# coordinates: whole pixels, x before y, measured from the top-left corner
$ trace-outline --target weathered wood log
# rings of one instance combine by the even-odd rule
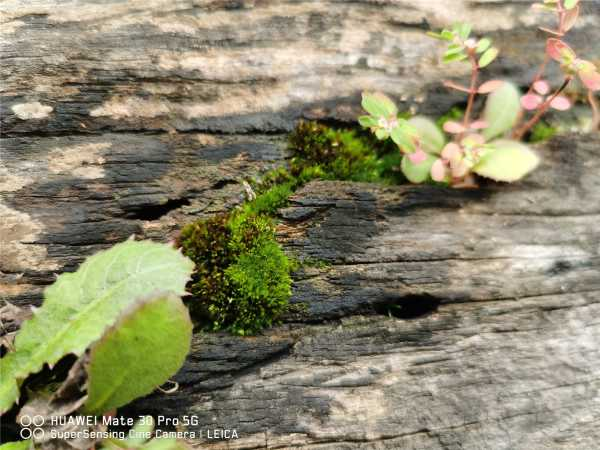
[[[285,325],[253,338],[238,338],[219,333],[196,337],[193,352],[177,377],[181,390],[172,396],[158,395],[139,401],[130,411],[197,416],[195,445],[223,448],[332,448],[496,449],[593,448],[600,438],[598,397],[600,385],[600,232],[600,178],[600,138],[570,136],[554,141],[543,150],[544,166],[519,185],[487,185],[478,190],[451,190],[418,186],[384,187],[357,183],[313,182],[297,193],[282,215],[302,220],[283,220],[279,234],[289,252],[326,263],[297,272],[293,300],[297,313],[288,315]],[[206,431],[215,428],[235,429],[241,438],[224,443],[210,442]]]
[[[198,416],[198,424],[190,428],[205,433],[192,444],[225,448],[306,448],[523,449],[592,449],[599,443],[600,327],[596,318],[600,312],[600,140],[591,137],[570,136],[557,139],[543,149],[544,165],[527,180],[516,185],[486,185],[475,191],[451,191],[430,187],[383,187],[343,183],[314,183],[304,188],[281,214],[280,239],[291,253],[323,263],[296,273],[292,309],[281,326],[249,339],[220,334],[197,335],[188,362],[176,378],[181,390],[172,395],[155,395],[133,404],[129,412]],[[425,113],[444,112],[460,99],[438,88],[441,68],[435,60],[440,45],[422,34],[429,26],[442,27],[458,20],[472,20],[501,47],[504,56],[491,69],[490,76],[509,76],[522,83],[534,72],[543,44],[526,12],[528,2],[491,1],[235,1],[149,0],[61,3],[12,0],[0,4],[1,20],[0,297],[19,304],[36,303],[55,273],[76,268],[85,256],[133,235],[167,241],[187,221],[232,207],[244,197],[239,180],[285,161],[285,134],[300,116],[345,122],[356,120],[360,90],[381,88],[402,104]],[[583,1],[584,17],[571,39],[589,59],[600,59],[600,1]],[[241,438],[223,443],[209,440],[205,431],[214,427],[235,428]],[[450,76],[464,75],[464,68],[450,68]]]

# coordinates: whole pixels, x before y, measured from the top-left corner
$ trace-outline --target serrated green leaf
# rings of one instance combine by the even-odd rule
[[[30,440],[22,440],[24,441],[7,442],[3,444],[0,444],[0,450],[28,450],[32,448],[32,444]]]
[[[428,154],[426,160],[418,164],[415,164],[411,162],[407,155],[403,156],[401,164],[401,169],[403,173],[410,182],[415,183],[421,183],[431,178],[430,177],[431,167],[437,158],[433,156]]]
[[[365,116],[360,116],[358,119],[359,124],[363,127],[365,128],[369,128],[377,126],[378,123],[377,119],[372,116],[364,115]]]
[[[88,370],[88,397],[83,410],[90,414],[100,414],[124,405],[137,398],[149,394],[158,386],[164,383],[181,367],[190,348],[192,326],[187,309],[179,297],[169,293],[162,293],[137,301],[104,335],[91,349]]]
[[[472,170],[479,175],[499,181],[512,182],[522,178],[537,167],[539,163],[539,157],[528,147],[520,142],[511,140],[496,140],[490,143],[491,149],[487,151],[478,163],[474,166]]]
[[[486,52],[484,51],[488,50],[492,42],[489,38],[483,38],[478,41],[476,49],[476,52],[479,53]]]
[[[18,386],[28,375],[39,372],[45,363],[52,366],[67,354],[82,355],[89,345],[101,337],[104,331],[114,323],[122,312],[137,299],[148,295],[158,290],[172,292],[176,295],[183,295],[194,264],[171,246],[146,241],[134,241],[130,240],[89,257],[75,273],[63,273],[45,292],[43,306],[37,309],[32,319],[24,322],[14,342],[15,351],[0,360],[2,379],[0,386],[0,411],[7,411],[18,398]]]
[[[415,129],[421,144],[422,149],[426,152],[432,154],[439,154],[445,145],[445,139],[444,135],[436,124],[428,118],[420,116],[416,116],[408,120],[408,123]]]
[[[518,119],[521,110],[519,90],[510,82],[505,82],[498,88],[493,91],[488,97],[483,115],[483,119],[489,126],[481,132],[487,141],[506,132],[512,128]]]
[[[376,92],[377,93],[362,93],[362,106],[370,115],[377,117],[394,117],[397,115],[398,111],[396,106],[392,100],[384,94]]]
[[[478,62],[478,64],[479,68],[483,68],[490,64],[497,57],[499,52],[497,48],[493,47],[488,49],[481,55],[481,56]]]

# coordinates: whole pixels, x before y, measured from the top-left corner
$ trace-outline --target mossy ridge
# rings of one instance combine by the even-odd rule
[[[300,264],[285,254],[275,238],[275,215],[278,209],[286,205],[290,196],[300,187],[313,179],[344,180],[395,184],[404,180],[398,170],[401,155],[391,146],[382,148],[369,135],[353,130],[338,130],[313,122],[301,122],[289,138],[289,147],[292,153],[289,168],[278,168],[268,172],[258,180],[249,180],[255,194],[252,199],[232,211],[194,222],[184,227],[177,241],[184,254],[194,261],[196,268],[189,288],[193,296],[188,302],[193,318],[207,330],[227,330],[238,335],[250,335],[274,324],[288,306],[292,286],[291,272]]]

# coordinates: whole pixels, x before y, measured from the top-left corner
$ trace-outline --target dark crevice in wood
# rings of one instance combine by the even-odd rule
[[[430,295],[424,294],[422,295],[415,295],[401,296],[384,301],[373,305],[373,308],[377,314],[408,320],[427,316],[436,312],[441,303],[441,300]]]

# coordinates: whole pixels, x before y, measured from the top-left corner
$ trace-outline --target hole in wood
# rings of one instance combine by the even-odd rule
[[[401,319],[414,319],[426,316],[437,311],[441,301],[435,297],[425,294],[420,295],[411,295],[390,299],[372,306],[377,314],[395,317]]]

